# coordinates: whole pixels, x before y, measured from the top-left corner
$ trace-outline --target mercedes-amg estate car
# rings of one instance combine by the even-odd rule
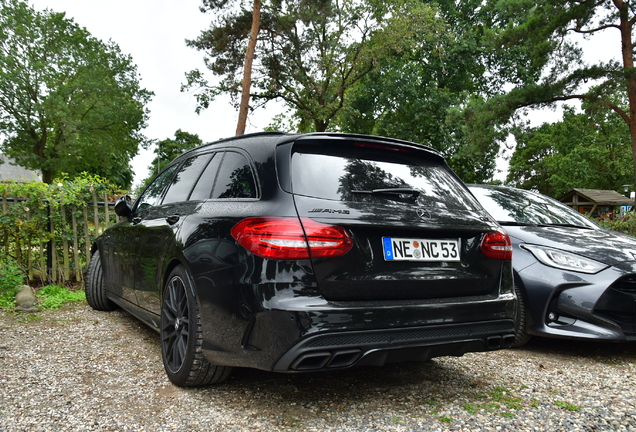
[[[116,212],[123,219],[95,240],[87,273],[86,293],[89,304],[100,311],[122,307],[158,331],[165,370],[171,382],[184,387],[221,382],[234,366],[284,372],[332,370],[358,365],[382,365],[389,362],[422,361],[435,357],[506,348],[513,344],[516,300],[513,290],[510,237],[492,220],[436,151],[424,146],[388,138],[330,133],[290,134],[272,132],[247,135],[204,145],[181,155],[162,171],[134,202],[126,196],[117,201]]]
[[[524,345],[532,335],[573,339],[591,339],[611,341],[636,341],[636,238],[605,230],[572,209],[553,199],[535,192],[502,186],[470,185],[471,190],[489,212],[508,231],[513,243],[513,268],[519,308],[516,345]]]

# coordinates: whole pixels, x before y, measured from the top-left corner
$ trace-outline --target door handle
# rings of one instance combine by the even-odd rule
[[[140,217],[134,217],[131,222],[132,222],[133,225],[139,224],[142,220],[142,218]]]
[[[180,215],[176,214],[166,217],[166,221],[171,225],[176,223],[180,218]]]

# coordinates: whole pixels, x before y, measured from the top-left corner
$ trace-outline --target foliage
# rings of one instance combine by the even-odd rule
[[[558,197],[575,187],[580,188],[615,190],[620,191],[622,185],[631,183],[633,176],[633,163],[628,128],[621,119],[606,111],[576,114],[573,108],[565,108],[563,121],[534,128],[520,128],[515,133],[517,145],[510,161],[507,183],[525,189],[533,189],[548,195]]]
[[[636,236],[636,213],[632,211],[633,212],[627,212],[624,216],[611,219],[605,218],[595,219],[595,222],[599,224],[603,228],[614,231],[629,235]]]
[[[580,411],[580,407],[567,402],[561,401],[555,401],[554,404],[559,407],[569,411]]]
[[[346,103],[346,94],[353,85],[374,69],[381,59],[395,52],[423,42],[444,29],[438,25],[434,6],[415,0],[397,0],[389,3],[366,0],[347,2],[335,2],[320,0],[272,0],[262,4],[260,37],[256,50],[252,99],[264,104],[272,100],[282,100],[293,112],[296,128],[301,132],[330,130],[332,122]],[[211,101],[220,93],[228,93],[236,98],[240,89],[243,60],[251,23],[251,12],[241,7],[230,8],[227,1],[204,0],[202,10],[217,12],[211,27],[194,40],[189,40],[188,45],[206,53],[206,64],[212,73],[223,78],[217,85],[211,85],[200,70],[187,73],[187,81],[181,90],[194,89],[198,100],[197,113],[208,107]]]
[[[140,189],[140,193],[147,186],[154,177],[157,174],[174,159],[186,151],[198,147],[204,143],[197,134],[191,134],[179,129],[175,132],[174,139],[169,138],[157,142],[154,152],[155,156],[149,167],[150,171],[150,176],[143,180]]]
[[[585,101],[589,108],[611,112],[628,126],[624,131],[636,129],[636,76],[633,72],[634,48],[633,28],[636,18],[633,8],[628,2],[608,0],[544,0],[537,2],[526,0],[491,0],[483,6],[492,15],[492,25],[485,29],[486,50],[500,55],[497,61],[489,65],[489,75],[498,78],[500,85],[494,86],[495,94],[474,96],[464,111],[466,133],[474,147],[485,147],[495,141],[504,142],[509,128],[529,108],[544,108],[563,101]],[[599,61],[592,64],[583,60],[584,46],[578,41],[592,39],[606,31],[615,32],[621,39],[614,47],[614,52],[621,53],[621,61]],[[636,153],[636,134],[631,133],[632,152]]]
[[[92,172],[123,186],[131,186],[132,172],[129,162],[145,139],[140,132],[147,118],[145,105],[153,94],[140,87],[136,69],[130,57],[122,54],[115,43],[99,41],[63,14],[48,10],[38,12],[20,0],[0,0],[0,131],[5,137],[0,146],[3,152],[14,159],[17,164],[29,169],[41,171],[44,183],[49,183],[65,173],[73,177],[84,171]]]
[[[14,259],[5,255],[0,255],[0,308],[7,310],[15,307],[15,296],[21,286],[24,282],[25,274],[21,268],[17,264]]]
[[[72,290],[68,288],[57,285],[48,285],[39,289],[37,293],[38,299],[38,307],[46,309],[58,309],[62,306],[67,303],[82,301],[86,300],[85,292],[82,290]]]
[[[425,28],[419,29],[421,42],[403,47],[380,60],[377,66],[354,86],[347,96],[348,101],[338,118],[338,124],[343,131],[388,136],[426,144],[438,150],[444,155],[451,166],[467,182],[484,182],[493,175],[498,147],[494,144],[480,149],[469,146],[458,111],[467,101],[472,94],[489,91],[485,74],[488,59],[485,55],[482,38],[488,19],[480,0],[456,2],[446,0],[437,2],[439,31],[432,33]]]
[[[73,179],[64,178],[56,179],[53,185],[40,182],[23,183],[6,181],[0,183],[0,241],[2,245],[2,257],[8,257],[14,260],[19,267],[26,268],[31,261],[39,268],[40,264],[35,256],[41,254],[48,241],[54,242],[58,259],[64,255],[63,243],[73,241],[73,229],[70,216],[74,215],[77,221],[82,220],[84,213],[94,201],[110,200],[114,195],[122,193],[108,181],[97,176],[84,174]],[[94,224],[94,217],[91,211],[90,227],[84,227],[78,223],[77,228],[78,248],[76,252],[82,261],[87,240],[92,241],[97,230]],[[106,224],[102,217],[99,223]]]

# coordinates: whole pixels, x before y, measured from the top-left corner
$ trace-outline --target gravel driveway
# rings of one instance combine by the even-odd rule
[[[93,311],[86,304],[77,304],[58,311],[47,311],[34,315],[0,315],[0,431],[165,431],[180,430],[241,431],[513,431],[636,430],[636,343],[619,345],[535,340],[522,349],[465,355],[460,358],[438,358],[426,363],[395,364],[379,368],[363,367],[329,373],[288,375],[241,369],[235,370],[227,382],[215,387],[184,389],[172,386],[164,375],[157,334],[123,312],[106,313]]]

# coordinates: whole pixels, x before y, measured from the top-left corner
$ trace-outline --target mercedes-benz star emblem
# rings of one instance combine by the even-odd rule
[[[426,220],[430,220],[431,216],[429,212],[425,209],[421,207],[417,207],[416,209],[416,213],[419,218],[420,219],[426,221]]]

